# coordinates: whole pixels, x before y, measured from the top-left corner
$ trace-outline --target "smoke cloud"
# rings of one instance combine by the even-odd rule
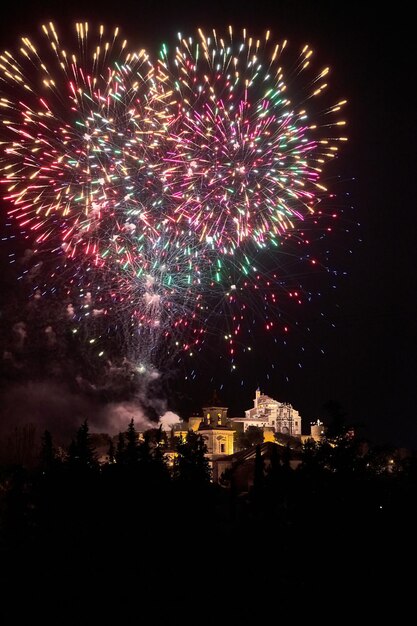
[[[159,417],[163,415],[162,421],[163,427],[179,418],[170,412],[166,412],[166,401],[157,398],[149,399],[144,392],[132,400],[106,402],[84,393],[70,389],[66,385],[51,381],[16,383],[2,392],[0,404],[0,436],[4,436],[12,430],[30,424],[35,425],[39,438],[45,430],[49,430],[58,441],[69,442],[83,421],[87,420],[91,432],[103,432],[113,435],[126,430],[132,418],[137,430],[143,430],[157,426]]]
[[[179,423],[180,421],[180,417],[176,414],[170,411],[168,411],[162,415],[159,422],[162,427],[162,430],[169,432],[174,425]]]

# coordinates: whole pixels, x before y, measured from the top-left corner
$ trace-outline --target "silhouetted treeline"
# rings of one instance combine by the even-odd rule
[[[179,590],[209,587],[215,593],[221,579],[231,594],[241,593],[243,571],[255,575],[264,588],[279,588],[281,594],[292,594],[296,588],[299,597],[313,598],[315,594],[345,594],[353,583],[356,593],[364,594],[370,579],[381,589],[387,584],[386,568],[401,567],[401,555],[410,553],[416,526],[417,461],[413,456],[402,460],[347,438],[319,444],[308,442],[304,447],[299,468],[291,469],[291,448],[282,451],[277,444],[268,444],[272,453],[266,458],[257,445],[253,469],[253,486],[245,493],[235,487],[233,469],[223,474],[220,485],[212,484],[203,438],[191,431],[185,440],[174,439],[155,427],[139,437],[132,420],[126,432],[109,441],[107,460],[98,462],[87,422],[82,423],[65,455],[59,454],[49,431],[43,434],[38,467],[30,470],[20,465],[0,468],[0,551],[2,558],[1,582],[4,587],[17,575],[30,586],[37,581],[40,567],[50,584],[71,571],[79,587],[99,581],[106,586],[111,580],[113,593],[128,575],[141,580],[142,593],[151,594],[161,585],[173,598]],[[245,613],[239,600],[228,608],[245,624],[254,606]]]

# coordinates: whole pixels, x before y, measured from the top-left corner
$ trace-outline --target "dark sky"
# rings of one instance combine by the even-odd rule
[[[154,49],[164,40],[173,40],[177,31],[192,32],[197,27],[245,26],[260,34],[269,28],[277,38],[287,37],[296,47],[308,41],[316,51],[323,64],[329,63],[333,69],[331,84],[334,93],[350,100],[347,112],[349,141],[337,163],[337,170],[350,194],[349,204],[355,207],[346,219],[361,223],[360,229],[352,229],[351,240],[335,236],[334,246],[340,250],[337,262],[349,275],[339,281],[336,296],[327,295],[324,304],[329,306],[336,327],[332,330],[319,328],[313,342],[326,347],[326,356],[319,358],[318,352],[310,351],[299,368],[295,357],[288,350],[277,355],[280,371],[289,375],[266,381],[260,356],[236,377],[224,377],[220,396],[236,415],[250,406],[256,383],[272,397],[291,402],[307,421],[317,418],[324,403],[330,399],[339,401],[351,420],[365,425],[369,436],[376,440],[387,440],[417,446],[416,408],[416,253],[415,151],[416,133],[415,58],[408,4],[400,1],[384,10],[381,3],[368,3],[363,7],[349,3],[319,2],[283,2],[279,0],[187,2],[162,1],[84,2],[39,2],[28,10],[26,1],[16,0],[2,11],[0,38],[4,44],[13,45],[17,35],[33,32],[46,18],[64,24],[83,19],[120,25],[129,38]],[[198,406],[211,398],[211,385],[219,388],[219,380],[211,381],[208,373],[192,383],[177,383],[178,406]],[[215,355],[208,353],[206,369],[209,373]],[[344,252],[349,246],[354,251],[351,256]],[[333,297],[340,307],[335,313]]]

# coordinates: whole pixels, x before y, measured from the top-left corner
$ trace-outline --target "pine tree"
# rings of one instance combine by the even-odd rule
[[[91,442],[91,438],[90,434],[87,420],[86,419],[79,429],[77,433],[77,441],[78,453],[81,464],[87,467],[91,467],[95,466],[96,462],[95,454],[93,446]]]
[[[115,450],[113,440],[114,439],[110,438],[108,453],[108,460],[109,464],[111,464],[115,463]]]
[[[152,454],[153,473],[155,477],[159,479],[163,479],[168,478],[168,473],[166,461],[164,453],[167,447],[167,438],[166,434],[162,430],[162,425],[160,425],[158,429],[153,429],[154,439]]]
[[[141,468],[142,472],[148,473],[152,471],[154,458],[153,455],[154,451],[153,449],[154,447],[151,441],[151,436],[149,432],[145,432],[143,441],[138,448],[138,458]]]
[[[91,442],[91,437],[89,433],[89,429],[87,420],[85,420],[78,430],[76,435],[76,439],[71,442],[69,449],[69,463],[80,468],[87,468],[91,469],[97,466],[97,462],[93,446]]]
[[[177,441],[177,456],[174,463],[174,477],[182,482],[191,483],[209,483],[211,478],[211,472],[209,463],[206,456],[207,448],[202,435],[190,430],[187,434],[185,441],[181,438]]]
[[[119,464],[123,464],[125,461],[126,446],[125,439],[125,435],[123,432],[119,432],[116,453],[116,462]]]
[[[77,448],[76,443],[74,439],[72,439],[69,445],[68,450],[68,455],[67,460],[70,465],[74,465],[77,463],[78,457]]]
[[[126,432],[126,437],[127,443],[125,456],[127,465],[134,465],[138,463],[139,457],[139,450],[137,432],[135,428],[133,417],[129,424],[128,428]]]
[[[41,467],[44,472],[48,472],[53,468],[56,462],[56,454],[54,449],[53,444],[51,433],[46,429],[42,437],[42,442],[41,451],[40,455]]]

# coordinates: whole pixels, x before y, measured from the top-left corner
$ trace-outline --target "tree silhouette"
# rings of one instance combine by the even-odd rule
[[[160,472],[158,473],[166,474],[167,468],[164,453],[168,446],[168,441],[166,433],[162,430],[162,426],[156,429],[151,429],[145,433],[145,441],[148,440],[152,453],[152,460],[154,467],[154,473]]]
[[[327,434],[327,438],[336,438],[345,435],[347,429],[346,422],[346,415],[340,403],[333,400],[328,400],[323,406],[323,411],[325,415],[325,421],[328,421]]]
[[[42,437],[41,451],[40,454],[40,461],[42,470],[46,472],[50,471],[56,463],[56,453],[53,444],[52,437],[51,433],[46,429]]]
[[[138,437],[133,418],[132,418],[129,424],[128,428],[126,432],[126,441],[127,441],[125,453],[125,458],[127,465],[133,466],[137,464],[139,459],[139,452]]]
[[[202,435],[190,430],[187,434],[186,439],[180,438],[177,443],[177,455],[174,462],[174,477],[181,482],[192,483],[209,483],[211,478],[211,472],[209,463],[206,454],[208,450]]]
[[[115,457],[118,464],[123,464],[125,460],[126,446],[125,438],[125,434],[121,431],[118,436],[118,439],[116,453]]]
[[[97,467],[97,462],[93,445],[92,444],[87,420],[85,420],[78,430],[76,435],[76,439],[72,441],[69,450],[69,464],[84,469],[91,469]]]
[[[114,463],[116,459],[115,454],[115,450],[113,440],[114,439],[110,438],[108,453],[108,461],[111,465],[112,464]]]
[[[257,426],[250,426],[243,432],[239,432],[236,439],[237,447],[240,449],[244,449],[256,446],[263,443],[264,438],[263,433],[263,429]]]

